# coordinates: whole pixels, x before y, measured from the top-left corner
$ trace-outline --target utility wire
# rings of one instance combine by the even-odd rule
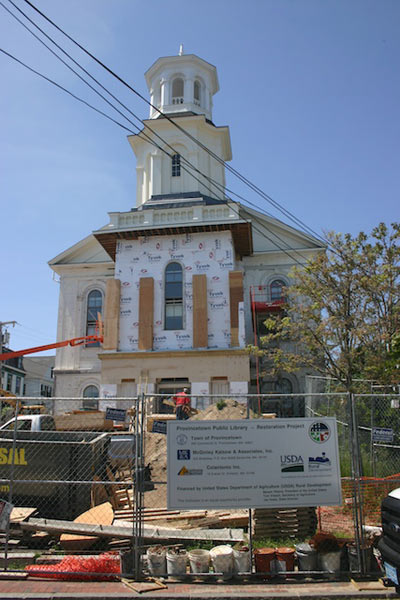
[[[12,0],[8,0],[12,5],[49,40],[59,49],[76,65],[98,85],[115,100],[137,120],[146,127],[175,153],[175,149],[163,139],[160,135],[147,125],[134,113],[106,88],[83,67],[45,32],[29,17],[20,9],[15,4]],[[57,58],[103,99],[139,131],[139,128],[118,109],[83,78],[46,44],[28,27],[0,2],[1,5],[26,29]],[[263,211],[256,205],[247,199],[226,187],[223,189],[219,184],[203,173],[191,163],[182,155],[183,159],[191,169],[194,169],[200,176],[205,178],[208,183],[212,183],[212,185],[221,191],[224,197],[226,191],[251,205],[264,214],[268,214]],[[290,246],[274,232],[268,229],[266,225],[258,220],[258,223],[266,229],[275,237],[280,240],[291,250]],[[145,137],[152,144],[162,151],[166,151],[155,143],[142,130],[140,137]],[[201,185],[205,183],[195,178]],[[308,260],[302,255],[300,255],[303,260]],[[219,161],[225,166],[225,162]],[[294,249],[295,253],[299,251]],[[272,242],[271,238],[267,238]],[[167,153],[170,158],[172,157]]]
[[[81,80],[123,117],[139,132],[139,137],[145,138],[148,142],[156,147],[161,151],[171,158],[171,155],[163,148],[158,145],[146,134],[142,131],[127,117],[79,74],[42,40],[1,2],[0,5],[12,16],[59,60]],[[16,7],[30,22],[93,80],[104,90],[108,93],[122,106],[139,121],[141,122],[140,118],[121,102],[112,94],[95,78],[75,60],[60,46],[38,26],[22,11]],[[257,206],[228,188],[224,188],[217,182],[204,174],[186,159],[183,155],[182,159],[188,164],[189,168],[193,169],[209,183],[221,192],[224,197],[226,191],[230,191],[236,196],[258,208]],[[273,231],[269,229],[266,225],[255,217],[253,217],[258,223],[272,235],[286,245],[288,250],[291,250],[299,254],[304,261],[308,259],[297,250],[292,248],[281,238]],[[280,250],[284,252],[293,260],[294,259],[300,265],[301,263],[291,255],[273,239],[265,234],[253,225],[254,230],[267,239]],[[131,133],[133,132],[101,111],[100,112],[94,106],[93,109],[109,118]],[[155,135],[174,152],[174,148],[170,145],[158,134],[149,128]],[[68,93],[87,106],[92,107],[90,104],[63,88]],[[185,171],[202,185],[205,185],[187,169],[182,166]],[[11,55],[10,56],[31,70],[35,71]],[[56,84],[48,78],[46,78],[49,82]],[[226,198],[216,198],[224,201]],[[10,0],[9,0],[14,7],[16,5]],[[236,216],[240,216],[238,211]],[[37,74],[41,75],[38,71]]]
[[[165,149],[161,147],[142,131],[127,117],[79,74],[55,52],[15,15],[0,1],[0,5],[26,29],[59,60],[70,70],[75,74],[98,95],[132,125],[139,133],[139,137],[146,138],[148,142],[155,146],[161,151],[171,158],[171,155]],[[61,47],[49,36],[17,7],[16,7],[30,22],[93,80],[138,120],[141,121],[129,108],[124,105],[114,96],[86,70],[78,63]],[[43,78],[52,83],[76,99],[113,121],[120,126],[131,133],[134,133],[129,129],[104,113],[70,92],[49,78],[43,76]],[[220,191],[224,195],[227,188],[224,189],[220,184],[203,173],[182,156],[185,162],[205,179]],[[273,236],[284,243],[290,251],[292,250],[300,255],[303,260],[307,261],[307,258],[300,254],[298,250],[292,248],[274,232],[267,227],[266,224],[254,217],[257,222]],[[275,241],[253,225],[254,230],[267,239],[280,250],[285,253],[293,260],[301,265],[299,261],[291,255]],[[9,53],[3,52],[33,72],[41,76],[43,75],[36,71]],[[202,185],[205,185],[187,169],[182,164],[182,168],[192,177]],[[174,148],[165,142],[160,135],[150,129],[158,138],[175,152]],[[233,194],[240,197],[244,202],[248,201],[234,192]],[[233,211],[240,217],[240,213],[231,207]],[[225,198],[219,198],[219,200],[227,202]],[[14,7],[16,5],[10,0],[9,0]]]
[[[301,220],[253,183],[244,176],[238,171],[228,164],[177,123],[170,117],[161,111],[139,92],[127,83],[127,82],[84,47],[35,6],[30,0],[23,0],[33,9],[54,27],[116,79],[170,122],[183,133],[220,163],[224,165],[227,169],[255,192],[271,204],[304,231],[306,231],[327,245],[327,240],[326,240]],[[12,0],[8,0],[15,6]]]

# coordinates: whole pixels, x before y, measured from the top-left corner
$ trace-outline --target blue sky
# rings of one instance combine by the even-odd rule
[[[233,151],[233,166],[316,231],[332,230],[355,233],[370,229],[379,222],[399,220],[398,195],[400,184],[400,84],[397,70],[400,60],[400,2],[396,0],[261,0],[143,1],[129,0],[36,0],[36,6],[144,95],[148,96],[143,74],[158,57],[177,54],[181,42],[186,52],[196,54],[217,66],[221,90],[214,98],[214,124],[230,126]],[[11,330],[11,346],[16,349],[55,342],[59,289],[46,262],[108,221],[107,211],[126,211],[135,205],[135,160],[124,131],[1,54],[2,93],[0,99],[1,238],[3,251],[0,263],[0,321],[17,320],[20,325]],[[0,47],[110,114],[111,110],[27,32],[0,6]],[[116,82],[36,15],[23,0],[13,0],[139,116],[148,117],[148,106]],[[228,187],[279,217],[263,200],[242,186],[238,180],[228,177]],[[16,14],[9,0],[1,0]]]

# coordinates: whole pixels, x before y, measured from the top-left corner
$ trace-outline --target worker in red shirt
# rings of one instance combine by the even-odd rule
[[[175,404],[176,420],[185,420],[189,419],[190,413],[191,404],[191,400],[187,393],[189,389],[185,388],[182,391],[177,393],[173,398]]]

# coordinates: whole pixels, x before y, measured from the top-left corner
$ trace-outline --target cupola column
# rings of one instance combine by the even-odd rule
[[[150,195],[156,195],[162,193],[162,186],[161,188],[162,176],[161,172],[162,166],[162,162],[161,151],[157,150],[151,154],[151,186]]]
[[[164,77],[160,80],[161,100],[161,107],[164,107],[168,102],[168,94],[167,81]]]
[[[194,88],[194,77],[191,73],[185,78],[184,85],[184,92],[185,102],[188,103],[193,104],[194,98],[193,92]]]

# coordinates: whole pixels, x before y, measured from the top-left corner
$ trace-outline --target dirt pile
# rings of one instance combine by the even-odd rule
[[[217,404],[212,404],[206,409],[193,416],[190,420],[237,420],[247,418],[247,405],[232,399],[220,400]],[[249,417],[252,418],[255,416],[251,410]]]

